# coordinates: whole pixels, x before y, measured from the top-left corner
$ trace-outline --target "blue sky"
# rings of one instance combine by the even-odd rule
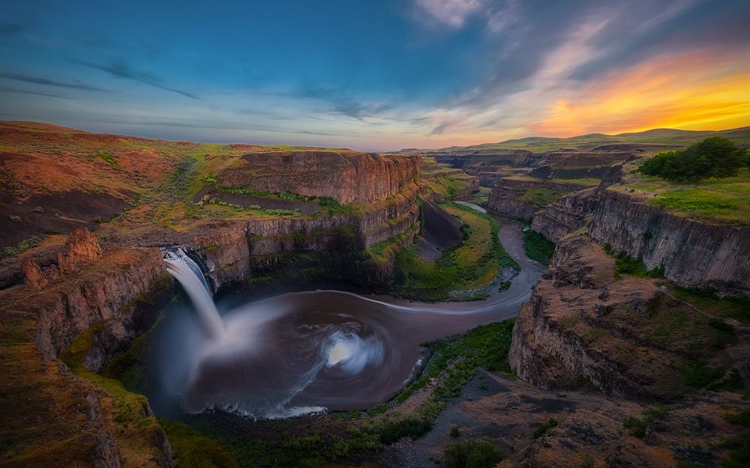
[[[454,0],[242,1],[83,1],[59,2],[30,0],[6,4],[0,24],[0,119],[44,121],[88,130],[198,141],[305,144],[380,150],[473,144],[533,135],[564,136],[592,132],[616,133],[665,126],[694,129],[716,129],[750,125],[750,2],[727,0],[618,1]]]

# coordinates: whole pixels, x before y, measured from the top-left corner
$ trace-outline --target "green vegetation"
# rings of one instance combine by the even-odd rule
[[[559,192],[543,187],[541,188],[532,188],[524,190],[521,199],[522,201],[536,206],[542,208],[553,203],[565,193]]]
[[[5,247],[2,251],[0,258],[14,256],[19,254],[33,247],[40,245],[42,241],[42,238],[35,236],[33,236],[20,242],[17,246],[13,247]]]
[[[532,434],[532,437],[535,439],[542,437],[548,430],[558,425],[558,421],[551,417],[548,421],[542,424],[537,428],[536,428]]]
[[[650,406],[643,410],[643,417],[628,417],[623,420],[623,427],[629,430],[630,435],[634,437],[641,438],[645,437],[648,429],[651,424],[664,418],[668,413],[670,409],[663,405],[658,405],[654,406]]]
[[[731,424],[738,426],[742,428],[742,432],[735,436],[727,439],[720,445],[724,448],[729,449],[729,457],[722,461],[722,467],[729,468],[737,468],[746,467],[749,459],[750,461],[750,409],[743,409],[736,413],[725,415],[725,419]]]
[[[453,200],[468,188],[472,177],[465,174],[449,174],[436,177],[424,178],[423,180],[428,188],[442,199],[447,200]]]
[[[432,429],[432,420],[425,418],[408,417],[399,421],[387,421],[380,432],[379,439],[383,444],[391,444],[405,437],[409,437],[413,439],[417,439]]]
[[[631,133],[616,135],[590,134],[566,138],[531,137],[464,147],[450,147],[437,151],[433,150],[429,152],[435,154],[444,153],[454,155],[502,154],[503,151],[522,150],[527,150],[537,153],[555,151],[561,148],[576,148],[582,150],[590,150],[598,146],[621,144],[637,144],[647,147],[651,145],[662,147],[666,145],[687,147],[709,137],[720,136],[730,139],[739,145],[747,146],[750,142],[750,130],[744,128],[724,131],[689,131],[666,129],[659,129],[636,133]],[[513,155],[508,155],[509,159],[513,160]]]
[[[116,166],[117,164],[113,154],[108,151],[97,151],[96,156],[102,159],[111,165]]]
[[[507,359],[507,355],[510,349],[512,329],[516,319],[510,319],[505,321],[493,323],[475,328],[463,335],[433,342],[427,343],[433,354],[428,364],[420,377],[403,390],[396,400],[403,403],[416,391],[424,387],[433,379],[443,375],[443,383],[435,389],[433,394],[439,404],[459,394],[464,384],[474,377],[477,366],[489,371],[496,371],[511,372]]]
[[[231,468],[238,467],[237,461],[219,443],[186,424],[180,422],[163,419],[158,419],[159,423],[166,433],[173,450],[178,468],[201,468],[224,467]]]
[[[541,234],[529,229],[529,230],[524,231],[523,240],[524,251],[528,257],[545,265],[548,265],[556,247],[554,243]]]
[[[108,378],[90,371],[83,364],[83,358],[93,344],[94,335],[102,330],[103,326],[100,322],[91,327],[76,340],[71,345],[60,357],[63,361],[78,378],[88,381],[97,385],[110,397],[114,400],[114,410],[115,434],[119,442],[120,456],[135,466],[141,465],[152,456],[153,443],[151,441],[159,439],[160,425],[154,416],[150,416],[143,410],[149,403],[145,396],[128,391],[119,380]]]
[[[730,140],[718,136],[706,139],[689,147],[683,151],[673,151],[661,153],[642,163],[638,170],[642,174],[661,177],[670,181],[682,183],[697,182],[704,179],[713,178],[718,179],[737,176],[741,167],[745,165],[746,151],[738,147]]]
[[[472,440],[454,442],[448,445],[444,452],[446,464],[447,468],[491,468],[508,456],[489,441],[480,439],[470,439]]]
[[[418,245],[415,243],[400,251],[396,256],[396,273],[394,277],[394,292],[402,297],[417,298],[423,300],[444,300],[451,297],[451,291],[468,291],[486,286],[495,278],[500,268],[518,268],[518,264],[508,256],[497,239],[498,223],[491,217],[462,206],[453,204],[442,204],[442,209],[461,220],[464,241],[458,246],[443,252],[440,258],[434,263],[421,259]]]
[[[608,243],[603,247],[606,253],[615,259],[615,278],[620,278],[621,275],[626,275],[645,278],[658,278],[663,277],[664,273],[663,267],[657,267],[647,270],[643,262],[642,258],[633,258],[623,251],[616,253]]]

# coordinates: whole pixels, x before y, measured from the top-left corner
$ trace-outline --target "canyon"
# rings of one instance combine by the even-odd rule
[[[161,320],[158,313],[184,297],[164,266],[162,248],[182,246],[199,264],[216,295],[255,288],[273,293],[277,284],[303,288],[326,282],[347,284],[361,292],[390,293],[400,251],[415,245],[451,252],[467,235],[439,203],[485,194],[489,212],[526,221],[531,229],[557,244],[553,257],[514,323],[506,361],[520,381],[501,373],[480,371],[435,418],[435,428],[426,438],[387,446],[374,462],[407,466],[415,455],[426,461],[451,441],[450,426],[458,423],[470,436],[489,438],[511,455],[501,466],[568,466],[592,461],[590,466],[673,466],[679,459],[714,466],[730,452],[721,442],[742,432],[720,416],[748,410],[740,394],[750,380],[750,330],[744,308],[750,295],[750,226],[694,220],[652,203],[661,196],[638,188],[641,180],[631,173],[645,153],[659,146],[595,145],[575,151],[556,148],[542,153],[518,149],[492,154],[464,155],[461,151],[387,155],[346,150],[228,145],[217,147],[185,142],[165,142],[44,127],[42,131],[8,123],[0,128],[5,144],[0,195],[1,228],[14,233],[2,242],[7,254],[0,261],[2,345],[1,371],[7,376],[1,404],[9,409],[1,435],[4,444],[0,466],[52,466],[63,457],[78,466],[175,466],[177,454],[164,429],[168,424],[155,417],[146,398],[128,390],[111,373]],[[421,414],[423,401],[430,401],[441,383],[436,379],[385,409],[387,419]],[[640,417],[654,405],[669,405],[662,415],[648,422],[645,437],[623,429],[623,420]],[[311,417],[299,423],[336,434],[344,429],[331,419]],[[530,433],[552,415],[561,423],[538,438]],[[45,179],[34,179],[23,155],[31,165],[48,164],[51,169]],[[37,146],[40,136],[55,146],[54,152]],[[67,184],[72,172],[81,178],[77,187]],[[246,431],[273,430],[262,423]]]

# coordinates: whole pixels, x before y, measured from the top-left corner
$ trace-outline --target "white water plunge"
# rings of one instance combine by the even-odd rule
[[[179,281],[191,299],[197,310],[204,325],[213,339],[218,341],[223,339],[225,335],[224,325],[215,305],[208,285],[199,266],[181,249],[164,251],[164,261],[168,266],[167,271]]]

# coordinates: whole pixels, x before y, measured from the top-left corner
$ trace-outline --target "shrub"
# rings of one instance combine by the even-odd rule
[[[541,425],[533,432],[532,437],[535,439],[539,438],[545,434],[548,430],[558,425],[558,421],[554,418],[550,418],[547,422]]]
[[[524,231],[523,243],[524,249],[528,257],[545,265],[548,265],[556,247],[554,243],[549,240],[541,234],[531,230]]]
[[[493,467],[502,460],[506,458],[505,454],[490,442],[485,440],[470,440],[451,443],[447,446],[444,453],[447,468],[488,468]]]
[[[416,439],[428,432],[432,429],[432,422],[428,419],[418,419],[414,417],[409,417],[405,419],[397,422],[391,421],[387,422],[381,431],[379,439],[384,444],[391,444],[406,436]]]
[[[738,147],[730,140],[720,137],[711,137],[689,147],[683,151],[674,151],[661,153],[641,164],[638,170],[641,174],[656,176],[675,182],[696,182],[709,178],[723,178],[736,176],[743,165],[747,164],[747,151]]]

